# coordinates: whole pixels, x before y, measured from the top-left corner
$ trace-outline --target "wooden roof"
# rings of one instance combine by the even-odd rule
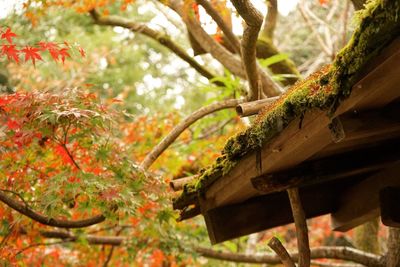
[[[332,213],[334,229],[347,230],[375,216],[380,216],[379,191],[389,185],[400,185],[400,94],[400,23],[396,18],[392,30],[394,34],[379,50],[379,54],[368,60],[357,70],[356,77],[351,85],[351,94],[342,101],[329,117],[326,110],[313,108],[291,121],[279,133],[256,149],[241,156],[227,172],[218,172],[219,176],[193,198],[182,206],[175,205],[190,217],[201,212],[205,219],[211,242],[215,243],[292,222],[292,216],[289,202],[285,189],[299,187],[302,202],[307,218]],[[349,75],[346,82],[352,79]]]

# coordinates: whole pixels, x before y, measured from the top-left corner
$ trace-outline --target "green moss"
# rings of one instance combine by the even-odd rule
[[[277,101],[260,112],[253,125],[243,132],[236,135],[228,140],[223,150],[223,155],[217,160],[213,166],[202,172],[198,180],[194,183],[185,187],[180,197],[174,200],[174,207],[181,209],[191,204],[216,180],[231,170],[241,158],[250,152],[258,149],[264,144],[269,142],[275,137],[293,121],[304,116],[307,111],[318,109],[327,111],[327,115],[333,114],[342,101],[350,95],[352,87],[357,81],[362,70],[372,58],[378,55],[380,51],[394,39],[400,35],[400,0],[387,1],[383,0],[376,0],[368,3],[365,10],[361,11],[357,14],[359,25],[348,45],[339,52],[335,60],[331,66],[326,66],[303,81],[298,82],[283,96]]]

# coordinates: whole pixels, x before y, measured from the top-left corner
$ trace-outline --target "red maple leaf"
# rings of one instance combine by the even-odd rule
[[[1,35],[1,39],[6,39],[11,45],[12,43],[12,38],[17,36],[16,34],[12,32],[10,28],[6,28],[8,29]]]
[[[319,0],[320,5],[324,5],[328,4],[329,0]]]
[[[42,60],[42,59],[39,53],[38,54],[39,49],[34,47],[28,46],[27,46],[23,49],[21,49],[21,52],[25,53],[25,62],[29,60],[31,60],[34,66],[35,66],[36,59],[38,60]]]
[[[2,45],[1,52],[1,54],[7,56],[8,61],[9,60],[13,59],[16,63],[19,63],[19,58],[18,54],[20,51],[16,49],[16,45],[12,44],[13,45]]]
[[[64,64],[65,59],[66,57],[70,57],[69,53],[68,52],[68,48],[63,48],[59,50],[58,51],[58,52],[61,58],[62,63]]]
[[[51,42],[39,42],[38,45],[40,46],[40,50],[44,51],[47,50],[48,50],[51,56],[54,60],[54,61],[58,61],[60,53],[59,54],[58,44]]]

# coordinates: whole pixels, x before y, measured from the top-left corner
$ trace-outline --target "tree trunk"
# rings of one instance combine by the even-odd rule
[[[379,242],[378,238],[379,224],[379,217],[376,218],[360,226],[355,229],[355,244],[357,248],[370,253],[379,254],[380,250]]]
[[[400,266],[400,229],[396,228],[389,228],[389,232],[388,245],[387,243],[388,250],[386,258],[386,267],[396,267]]]

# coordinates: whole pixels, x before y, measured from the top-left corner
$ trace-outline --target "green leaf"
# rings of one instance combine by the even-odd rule
[[[280,54],[277,54],[265,59],[261,59],[260,62],[260,64],[264,67],[268,67],[272,65],[282,61],[288,59],[288,55],[283,53],[278,53]]]

